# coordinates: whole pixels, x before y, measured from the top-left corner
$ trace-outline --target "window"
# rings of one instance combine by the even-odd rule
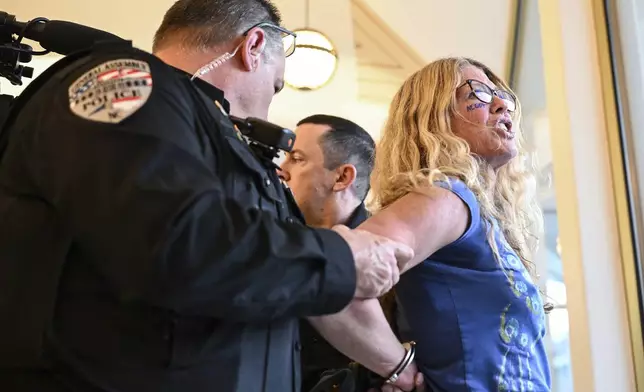
[[[555,192],[553,181],[552,158],[549,123],[546,107],[546,99],[543,60],[541,54],[541,35],[538,2],[522,2],[517,23],[520,23],[515,62],[515,75],[512,87],[521,100],[523,113],[523,129],[528,148],[535,153],[535,165],[538,169],[537,184],[540,204],[544,215],[544,234],[535,262],[540,277],[539,284],[544,294],[544,301],[554,304],[554,310],[547,315],[548,327],[546,342],[550,361],[552,377],[552,392],[568,392],[573,390],[566,288],[564,283]]]
[[[642,127],[644,123],[644,113],[641,109],[644,105],[644,4],[639,0],[604,0],[607,18],[616,88],[619,101],[618,109],[621,122],[621,130],[624,147],[625,165],[630,169],[627,173],[627,179],[631,193],[631,211],[636,231],[640,238],[635,238],[635,242],[639,242],[640,253],[644,242],[643,220],[644,202],[644,134]],[[640,295],[644,297],[644,283],[642,277],[643,262],[641,253],[638,262]]]
[[[614,84],[622,154],[627,197],[629,201],[630,226],[633,232],[632,238],[633,258],[625,261],[623,268],[625,276],[632,280],[626,289],[627,306],[631,325],[630,331],[636,382],[640,389],[644,383],[644,353],[642,349],[644,330],[644,252],[644,135],[642,127],[644,123],[644,59],[644,3],[640,0],[602,0],[608,36],[608,44],[611,56],[611,68]]]

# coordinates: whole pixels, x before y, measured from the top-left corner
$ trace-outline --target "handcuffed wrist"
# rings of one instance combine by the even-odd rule
[[[391,373],[384,383],[388,384],[394,384],[398,380],[400,376],[413,362],[415,355],[415,347],[416,343],[414,341],[410,341],[402,344],[405,349],[405,355],[402,360],[392,373]]]

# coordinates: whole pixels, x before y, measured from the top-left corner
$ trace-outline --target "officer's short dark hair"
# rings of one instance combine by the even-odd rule
[[[281,15],[275,5],[269,0],[177,0],[166,13],[160,26],[155,34],[153,44],[153,51],[155,52],[171,44],[179,44],[184,47],[205,50],[230,41],[260,23],[269,23],[279,26],[281,22]],[[280,31],[266,27],[265,31],[272,45],[282,44]]]
[[[303,119],[296,125],[308,124],[325,125],[331,128],[321,136],[319,142],[323,153],[325,169],[331,170],[335,169],[341,165],[350,163],[356,167],[357,173],[354,187],[356,195],[360,200],[364,200],[369,190],[370,176],[374,166],[375,152],[375,142],[368,132],[352,121],[335,116],[316,114]]]

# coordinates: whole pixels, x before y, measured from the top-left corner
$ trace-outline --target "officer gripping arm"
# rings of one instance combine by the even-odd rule
[[[18,180],[15,192],[32,192],[50,204],[65,221],[65,228],[74,239],[73,256],[86,260],[104,276],[122,301],[139,301],[186,314],[215,316],[244,321],[316,315],[340,311],[352,297],[375,297],[386,291],[398,280],[395,256],[409,258],[408,249],[364,232],[318,230],[284,222],[266,200],[280,201],[275,189],[254,191],[258,183],[271,181],[233,139],[234,132],[224,114],[213,111],[212,100],[225,113],[227,105],[222,92],[200,80],[193,81],[149,55],[119,48],[98,52],[64,68],[42,86],[16,122],[27,131],[14,135],[7,156],[7,174],[25,173],[29,186]],[[227,48],[233,60],[211,73],[219,62],[207,62],[213,51],[185,50],[182,33],[174,31],[167,20],[154,41],[157,56],[180,69],[194,71],[197,63],[208,64],[198,70],[200,78],[227,90],[238,116],[265,117],[272,95],[281,88],[284,60],[271,49],[265,30],[284,33],[283,29],[269,23],[260,23],[233,40],[220,43],[219,48]],[[353,256],[356,267],[345,261]]]
[[[0,325],[0,368],[24,369],[22,381],[34,383],[36,370],[49,382],[75,384],[75,390],[88,390],[83,383],[106,390],[133,391],[144,390],[193,391],[297,391],[298,383],[297,318],[338,312],[353,298],[373,298],[387,291],[398,279],[397,257],[403,263],[413,256],[407,248],[364,231],[312,229],[289,221],[274,169],[262,166],[236,131],[226,114],[230,108],[237,117],[266,117],[273,95],[283,87],[284,53],[280,36],[293,34],[280,27],[276,10],[265,0],[180,0],[171,8],[155,38],[155,56],[121,45],[105,46],[61,60],[28,86],[6,130],[9,140],[0,165],[0,221],[5,222],[0,240],[0,311],[11,322]],[[16,381],[16,372],[0,374],[0,389]],[[30,385],[23,390],[47,390],[38,385]]]

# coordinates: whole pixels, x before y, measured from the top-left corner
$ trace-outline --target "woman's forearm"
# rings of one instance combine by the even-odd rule
[[[389,377],[405,356],[405,350],[392,331],[386,319],[379,302],[375,298],[365,300],[354,300],[344,309],[337,314],[308,318],[312,324],[328,342],[345,355],[385,378]],[[396,384],[408,391],[413,389],[413,380],[416,372],[414,366],[401,375],[401,379]]]

